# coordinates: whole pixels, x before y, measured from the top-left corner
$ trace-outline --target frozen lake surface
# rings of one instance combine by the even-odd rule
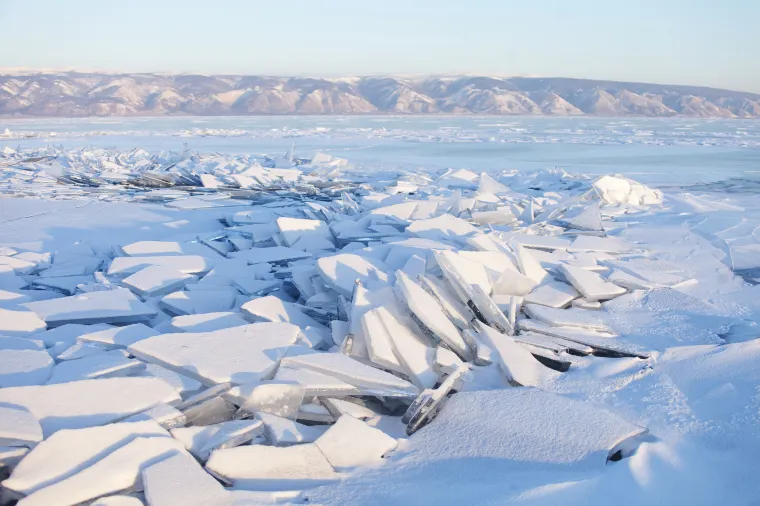
[[[0,494],[24,506],[92,504],[243,506],[284,503],[371,506],[392,504],[645,505],[758,506],[757,457],[760,451],[760,133],[757,122],[626,118],[362,117],[4,120],[0,125],[0,364]]]
[[[622,173],[648,184],[667,185],[717,181],[732,178],[756,178],[760,172],[760,122],[751,120],[705,120],[685,118],[597,118],[575,117],[554,118],[528,117],[354,116],[332,117],[227,117],[60,119],[0,119],[0,146],[38,147],[53,143],[70,148],[89,146],[181,151],[185,145],[194,151],[282,155],[295,141],[297,156],[309,157],[317,150],[341,157],[368,168],[469,168],[476,171],[527,170],[560,167],[569,172],[591,174]]]

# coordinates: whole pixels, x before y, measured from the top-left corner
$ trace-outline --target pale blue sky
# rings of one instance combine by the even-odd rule
[[[760,92],[760,0],[375,0],[370,2],[359,0],[0,0],[0,67],[105,69],[114,70],[334,76],[398,73],[486,73],[594,78],[711,86]]]

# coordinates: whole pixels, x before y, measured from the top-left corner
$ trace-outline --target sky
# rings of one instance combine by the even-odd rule
[[[273,0],[116,0],[0,0],[0,68],[103,70],[133,72],[182,72],[326,76],[393,74],[458,74],[462,73],[584,78],[709,86],[760,93],[760,0]]]

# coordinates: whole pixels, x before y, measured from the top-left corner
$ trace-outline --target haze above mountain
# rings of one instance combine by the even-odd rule
[[[475,76],[410,78],[389,76],[377,77],[324,78],[210,75],[115,74],[66,72],[10,75],[0,75],[0,115],[64,117],[93,116],[210,115],[335,114],[437,114],[652,116],[656,117],[679,116],[719,118],[760,118],[760,95],[749,93],[703,87],[589,80],[585,79]]]

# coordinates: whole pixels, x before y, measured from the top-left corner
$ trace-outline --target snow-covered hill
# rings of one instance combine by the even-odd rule
[[[215,75],[104,74],[66,72],[17,75],[0,75],[0,115],[53,116],[214,115],[315,114],[369,114],[376,113],[414,114],[423,113],[522,115],[576,115],[625,116],[760,117],[760,95],[756,94],[699,87],[557,78],[504,78],[485,76],[406,78],[387,76],[327,79],[317,78]]]

